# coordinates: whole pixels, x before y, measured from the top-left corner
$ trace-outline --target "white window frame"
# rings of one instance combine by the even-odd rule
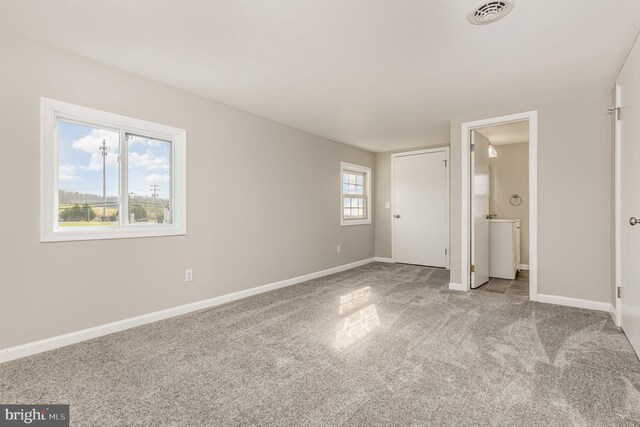
[[[40,202],[40,234],[41,242],[88,240],[187,235],[186,173],[186,131],[181,129],[45,98],[41,98],[41,124],[40,171],[41,175]],[[73,121],[120,131],[119,209],[119,225],[107,227],[60,227],[58,223],[59,171],[57,122],[61,119]],[[165,140],[172,141],[171,188],[172,224],[130,224],[127,217],[128,207],[128,192],[127,133]]]
[[[371,168],[364,166],[345,162],[341,162],[340,175],[340,222],[341,226],[364,225],[372,223],[372,205],[373,203],[371,195]],[[343,191],[343,182],[344,172],[350,172],[365,173],[365,185],[366,207],[366,219],[344,219],[344,201],[345,195]]]

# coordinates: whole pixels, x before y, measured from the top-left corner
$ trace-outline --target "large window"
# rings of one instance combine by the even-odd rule
[[[41,241],[79,240],[155,236],[186,234],[186,184],[185,153],[186,131],[179,129],[43,98],[41,102],[41,177]]]
[[[341,167],[341,225],[348,225],[371,224],[371,199],[370,195],[371,179],[371,169],[367,167],[342,162]]]

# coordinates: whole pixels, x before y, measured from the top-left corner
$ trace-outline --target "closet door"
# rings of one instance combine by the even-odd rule
[[[395,262],[447,268],[448,245],[448,149],[440,149],[398,154],[392,156],[393,223],[393,258]]]

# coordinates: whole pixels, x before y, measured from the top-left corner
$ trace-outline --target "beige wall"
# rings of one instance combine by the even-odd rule
[[[374,167],[374,157],[371,153],[339,144],[286,126],[29,41],[0,32],[0,51],[3,55],[0,70],[0,112],[3,143],[0,172],[0,193],[6,207],[0,210],[1,251],[0,256],[0,349],[182,304],[210,298],[372,257],[374,253],[373,225],[339,227],[339,167],[342,160]],[[42,96],[186,129],[188,158],[188,236],[51,243],[39,243],[39,103]],[[184,284],[184,269],[194,268],[194,282]],[[337,244],[342,245],[342,253],[336,254]]]
[[[0,184],[0,196],[15,209],[0,209],[0,287],[0,349],[154,311],[225,294],[367,258],[391,256],[390,212],[383,205],[390,200],[390,153],[370,153],[340,144],[50,48],[0,32],[0,47],[4,66],[0,68],[0,116],[4,139]],[[187,129],[188,135],[188,236],[43,244],[39,242],[39,100],[42,96]],[[608,91],[520,109],[539,111],[538,184],[539,210],[539,292],[605,302],[611,301],[611,144]],[[374,226],[339,227],[339,167],[342,160],[374,167]],[[452,281],[460,283],[460,167],[460,122],[508,114],[515,111],[497,111],[451,120],[451,191],[450,246]],[[184,284],[184,268],[194,267],[194,283]],[[230,207],[249,203],[250,209],[238,212]],[[336,254],[336,244],[342,245],[342,254]],[[440,146],[447,141],[435,141],[431,146]],[[230,187],[230,176],[238,180]]]
[[[538,293],[555,295],[604,302],[612,302],[612,205],[611,124],[607,110],[610,104],[610,92],[597,91],[577,97],[523,107],[519,111],[538,110]],[[458,118],[451,121],[450,136],[450,248],[451,282],[461,283],[461,186],[460,177],[461,123],[519,112],[504,110]],[[375,249],[376,257],[391,257],[391,228],[389,212],[384,209],[384,202],[390,198],[390,153],[377,153],[376,158],[376,212]],[[439,140],[431,146],[443,145]]]
[[[538,109],[538,293],[547,294],[604,302],[611,302],[611,259],[612,255],[611,236],[611,182],[612,178],[610,116],[606,113],[610,103],[610,92],[599,91],[574,98],[524,107],[520,111]],[[451,243],[451,280],[460,284],[462,272],[460,263],[461,203],[460,161],[461,143],[461,123],[513,113],[517,111],[497,111],[451,120],[451,215],[450,219]]]
[[[529,189],[528,184],[529,178],[528,155],[529,143],[512,144],[495,146],[498,154],[497,158],[490,159],[490,213],[497,214],[498,218],[515,218],[520,219],[521,245],[521,264],[529,264]],[[509,199],[514,193],[522,196],[522,203],[518,206],[512,206]]]
[[[391,153],[375,153],[375,195],[374,199],[375,227],[375,256],[383,258],[391,258],[391,210],[386,208],[386,203],[390,203],[391,199],[390,176],[391,170],[390,165]]]

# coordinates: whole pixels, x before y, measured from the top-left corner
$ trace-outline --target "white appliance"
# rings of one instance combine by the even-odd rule
[[[514,280],[520,267],[520,223],[519,219],[491,219],[489,222],[489,244],[490,248],[489,265],[489,276],[492,277]]]

